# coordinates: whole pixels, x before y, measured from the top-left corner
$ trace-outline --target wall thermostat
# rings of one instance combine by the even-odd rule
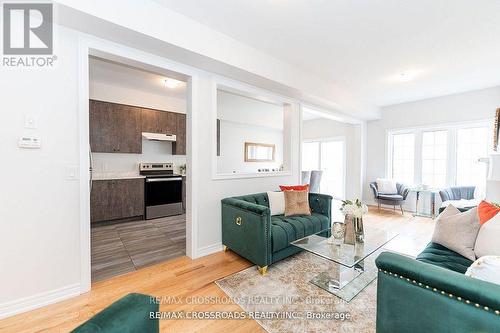
[[[21,148],[37,149],[41,148],[41,142],[40,137],[36,136],[24,136],[19,139],[18,146]]]

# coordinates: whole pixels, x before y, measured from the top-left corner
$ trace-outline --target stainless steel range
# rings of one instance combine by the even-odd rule
[[[150,219],[168,216],[183,214],[182,195],[182,176],[173,173],[173,163],[140,163],[139,168],[140,174],[146,176],[145,183],[145,218]]]

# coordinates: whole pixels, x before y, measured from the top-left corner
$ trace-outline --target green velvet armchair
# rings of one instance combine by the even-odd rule
[[[100,332],[107,333],[159,333],[159,320],[154,314],[159,311],[159,305],[151,296],[137,293],[132,293],[125,296],[112,304],[72,331],[72,333],[96,333]]]
[[[458,333],[481,332],[500,332],[500,286],[466,276],[463,273],[472,262],[456,253],[440,245],[432,243],[417,257],[417,260],[393,253],[384,252],[375,260],[378,268],[377,303],[377,333],[411,332],[416,333]]]
[[[258,266],[259,271],[264,275],[269,265],[301,251],[298,247],[294,247],[290,242],[302,238],[329,228],[331,224],[331,207],[332,197],[328,195],[309,193],[309,202],[312,214],[309,216],[301,215],[290,217],[282,215],[271,216],[270,213],[267,193],[256,194],[227,198],[222,200],[222,241],[225,250],[230,249]],[[329,235],[329,230],[324,232]]]

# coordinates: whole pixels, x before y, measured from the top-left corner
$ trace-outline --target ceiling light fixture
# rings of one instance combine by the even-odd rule
[[[415,76],[410,73],[408,73],[404,72],[399,74],[399,81],[404,82],[408,82],[412,80],[413,80],[414,77]]]
[[[164,80],[164,83],[167,88],[174,89],[180,86],[181,82],[177,80],[169,78],[168,78]]]

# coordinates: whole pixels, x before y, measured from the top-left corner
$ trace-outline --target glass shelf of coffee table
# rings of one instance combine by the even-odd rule
[[[333,262],[335,266],[333,270],[322,273],[311,280],[312,283],[334,294],[339,294],[339,291],[350,284],[354,283],[345,297],[339,296],[339,297],[350,300],[375,278],[372,275],[361,278],[365,273],[365,260],[398,235],[378,229],[367,227],[365,229],[364,242],[358,242],[354,244],[348,244],[342,243],[338,245],[332,244],[327,236],[329,229],[324,230],[315,234],[299,239],[290,243],[293,245]],[[376,274],[375,266],[371,267]],[[355,281],[359,277],[362,281]]]

